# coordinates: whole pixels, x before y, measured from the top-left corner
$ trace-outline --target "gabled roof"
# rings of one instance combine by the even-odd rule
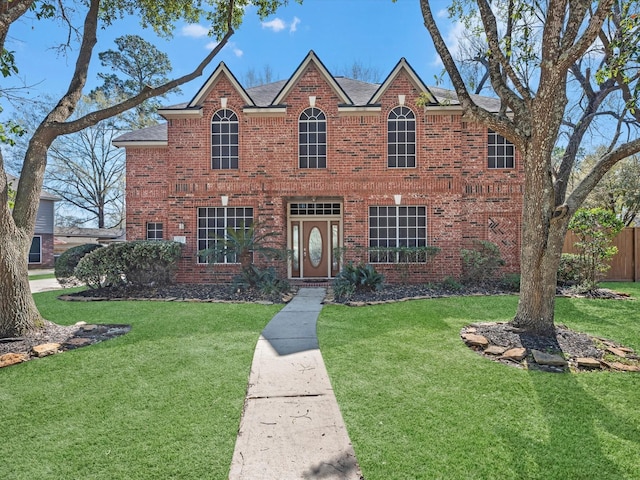
[[[202,116],[201,104],[210,93],[216,82],[221,76],[225,76],[239,93],[246,103],[244,112],[268,112],[278,114],[286,109],[286,105],[282,103],[309,65],[313,64],[336,93],[343,103],[338,107],[342,111],[375,111],[380,108],[379,102],[382,96],[400,74],[406,74],[417,89],[427,94],[430,101],[426,108],[446,109],[450,108],[457,109],[461,108],[455,91],[445,89],[438,87],[427,87],[405,58],[401,58],[383,83],[371,83],[339,76],[334,78],[314,52],[311,50],[289,79],[249,88],[245,90],[229,70],[222,62],[211,75],[190,102],[176,105],[159,110],[166,118]],[[113,143],[117,147],[136,146],[167,146],[167,123],[158,125],[127,133],[116,138]],[[473,102],[491,112],[498,112],[500,108],[500,99],[478,95],[471,95]]]
[[[379,102],[381,97],[386,91],[394,80],[399,76],[401,72],[405,72],[407,74],[414,85],[419,91],[427,94],[430,100],[430,104],[436,104],[435,99],[433,95],[420,78],[404,57],[402,57],[391,72],[370,99],[369,104],[375,104]]]
[[[228,68],[224,62],[221,62],[204,84],[198,91],[191,101],[186,104],[181,104],[159,109],[158,113],[166,118],[183,117],[197,117],[201,116],[201,112],[202,104],[218,80],[222,77],[226,77],[242,98],[246,106],[255,106],[254,102],[247,92],[238,81]]]
[[[280,105],[293,88],[308,66],[312,64],[316,66],[322,75],[340,98],[343,104],[353,105],[352,101],[340,85],[312,50],[302,62],[277,95],[273,102],[274,105]]]
[[[59,201],[61,200],[61,198],[43,189],[40,195],[40,200]],[[12,175],[6,172],[7,181],[13,190],[17,189],[19,181],[19,178]]]
[[[187,108],[192,108],[200,106],[211,90],[219,78],[224,75],[229,80],[248,106],[253,106],[254,102],[242,86],[228,68],[222,61],[189,103]]]

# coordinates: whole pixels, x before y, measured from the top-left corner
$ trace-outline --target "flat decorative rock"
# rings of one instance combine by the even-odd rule
[[[65,345],[68,346],[75,348],[85,346],[92,344],[92,340],[89,338],[75,337],[70,339],[65,342]]]
[[[577,362],[578,367],[587,368],[601,368],[601,364],[599,360],[594,358],[582,357],[576,359],[576,364]]]
[[[489,344],[488,340],[484,336],[470,333],[466,333],[461,335],[462,339],[470,346],[478,346],[484,348],[488,346]]]
[[[500,359],[510,360],[518,362],[522,361],[525,357],[527,353],[526,348],[520,347],[510,349],[503,353]]]
[[[56,343],[46,343],[48,344],[43,344],[36,346],[32,347],[33,354],[38,357],[42,357],[58,353],[58,352],[62,344]]]
[[[629,365],[618,362],[612,362],[614,363],[610,363],[610,366],[616,370],[628,372],[640,372],[640,366],[636,365]]]
[[[9,366],[20,363],[27,360],[28,356],[22,353],[8,353],[0,356],[0,368]]]
[[[606,350],[610,353],[619,357],[626,358],[626,352],[623,350],[619,348],[613,347],[607,347]]]
[[[500,355],[504,354],[507,349],[508,348],[500,346],[494,345],[492,345],[487,348],[484,351],[485,354],[496,355]]]
[[[567,366],[567,362],[562,356],[554,354],[548,354],[548,353],[533,349],[532,352],[533,357],[536,363],[540,365],[553,366]]]

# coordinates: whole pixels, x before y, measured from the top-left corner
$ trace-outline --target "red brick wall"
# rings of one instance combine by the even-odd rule
[[[442,249],[429,264],[404,267],[376,265],[392,281],[410,280],[417,282],[439,280],[447,276],[459,277],[461,270],[460,249],[471,245],[473,239],[486,239],[498,244],[507,262],[506,271],[518,271],[519,261],[522,166],[518,157],[513,170],[487,169],[487,132],[484,126],[464,121],[458,112],[426,111],[415,103],[420,93],[405,74],[398,76],[381,98],[381,112],[347,114],[337,111],[341,100],[312,63],[286,98],[286,115],[259,116],[242,113],[245,102],[224,76],[219,80],[204,103],[202,119],[170,119],[168,131],[168,146],[160,148],[127,148],[127,239],[144,239],[146,222],[163,222],[166,239],[185,235],[187,242],[178,277],[179,281],[211,281],[212,274],[208,267],[196,264],[197,234],[196,207],[221,205],[220,195],[229,195],[229,206],[249,206],[254,208],[256,220],[283,234],[277,239],[282,247],[286,246],[287,202],[296,197],[313,197],[343,202],[344,247],[368,246],[368,208],[372,205],[394,205],[393,194],[402,194],[402,205],[423,205],[427,207],[427,242]],[[389,111],[398,106],[398,94],[405,95],[407,105],[417,115],[417,168],[387,169],[387,118]],[[236,170],[210,170],[210,124],[212,116],[221,106],[220,97],[227,98],[227,107],[238,115],[240,130],[240,168]],[[298,169],[298,117],[308,107],[310,94],[316,97],[316,104],[327,116],[327,169]],[[233,273],[237,266],[219,266],[215,271]]]

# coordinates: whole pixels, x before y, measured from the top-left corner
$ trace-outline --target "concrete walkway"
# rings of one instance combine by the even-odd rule
[[[264,329],[256,347],[249,380],[248,391],[229,476],[229,480],[277,480],[332,479],[359,480],[361,475],[318,345],[316,325],[325,293],[324,288],[302,288],[290,303],[281,310]]]
[[[58,290],[62,288],[61,286],[55,278],[50,279],[45,279],[31,280],[29,281],[31,293],[36,293],[54,290]],[[31,275],[50,274],[55,273],[51,268],[46,270],[32,270],[28,273]]]

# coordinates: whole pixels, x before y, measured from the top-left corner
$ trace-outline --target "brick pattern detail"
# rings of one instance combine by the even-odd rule
[[[488,239],[500,245],[509,271],[519,270],[519,238],[523,172],[519,155],[514,170],[487,169],[487,131],[484,126],[465,121],[459,113],[432,113],[414,104],[420,93],[408,75],[400,73],[381,98],[381,112],[351,113],[338,112],[338,106],[342,101],[314,64],[310,63],[285,100],[286,114],[260,115],[243,113],[244,101],[225,77],[221,76],[204,101],[202,118],[169,120],[167,147],[127,147],[127,239],[144,239],[146,222],[163,222],[166,239],[185,235],[186,245],[179,269],[178,281],[209,282],[214,277],[209,267],[197,264],[197,207],[221,205],[221,195],[229,195],[229,206],[253,207],[257,221],[282,234],[276,238],[276,246],[287,247],[287,202],[313,198],[343,202],[343,243],[346,248],[368,246],[368,208],[373,205],[394,205],[394,194],[402,194],[402,205],[423,205],[427,207],[427,242],[442,249],[427,265],[375,265],[391,281],[431,281],[461,274],[460,251],[473,239]],[[417,168],[387,168],[387,118],[389,111],[398,105],[398,95],[405,95],[407,105],[416,114]],[[327,120],[327,169],[299,169],[298,164],[298,117],[308,107],[310,94],[316,97],[316,106],[325,113]],[[238,170],[211,170],[211,117],[221,106],[221,97],[227,98],[227,107],[238,115],[240,153]],[[216,266],[216,275],[230,276],[238,270],[236,265]],[[286,276],[286,267],[280,266],[281,273]],[[348,256],[351,261],[367,260]]]

